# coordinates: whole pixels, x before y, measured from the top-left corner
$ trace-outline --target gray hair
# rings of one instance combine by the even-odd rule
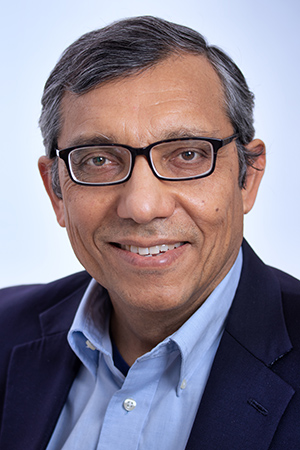
[[[248,151],[245,147],[254,137],[253,115],[254,101],[254,95],[250,90],[242,73],[229,56],[216,46],[210,46],[202,35],[192,29],[150,16],[142,16],[119,21],[101,29],[86,33],[67,48],[51,73],[45,85],[42,101],[42,110],[39,122],[44,141],[47,157],[54,158],[61,126],[60,104],[66,90],[78,95],[84,94],[103,83],[125,77],[129,77],[157,64],[173,54],[179,54],[186,53],[205,56],[212,65],[220,78],[223,88],[225,100],[225,109],[235,131],[240,137],[236,140],[240,167],[239,181],[240,187],[244,187],[247,167],[253,165],[258,155]],[[57,157],[52,166],[52,179],[54,192],[61,197],[58,173]]]

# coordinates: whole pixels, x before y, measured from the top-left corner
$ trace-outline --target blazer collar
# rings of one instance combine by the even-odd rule
[[[248,244],[244,239],[243,246],[243,265],[240,282],[233,303],[228,319],[226,330],[244,347],[268,366],[271,366],[274,362],[292,349],[292,345],[287,331],[282,306],[282,302],[280,286],[278,280],[271,270],[258,258]]]

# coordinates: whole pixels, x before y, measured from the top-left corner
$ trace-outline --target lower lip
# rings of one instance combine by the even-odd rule
[[[128,264],[141,268],[151,269],[152,268],[163,267],[172,265],[178,258],[182,256],[185,251],[186,251],[189,244],[183,244],[183,245],[175,249],[153,256],[142,256],[138,254],[122,249],[113,245],[111,245],[113,251],[116,252],[117,256],[118,257]]]

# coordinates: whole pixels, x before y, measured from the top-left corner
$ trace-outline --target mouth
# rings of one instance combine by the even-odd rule
[[[157,245],[146,247],[141,247],[132,245],[114,244],[114,245],[123,250],[125,250],[132,253],[147,257],[154,257],[158,255],[162,254],[180,247],[186,243],[184,242],[178,242],[174,244],[167,244]]]

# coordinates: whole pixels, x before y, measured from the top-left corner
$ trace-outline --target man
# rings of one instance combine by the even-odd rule
[[[243,217],[253,206],[265,166],[264,142],[254,138],[253,119],[253,97],[242,74],[229,57],[216,47],[210,47],[196,31],[151,17],[142,17],[122,21],[83,36],[65,51],[46,83],[40,122],[47,154],[39,159],[39,169],[60,225],[66,227],[73,249],[87,271],[43,286],[26,286],[4,290],[1,295],[2,360],[1,364],[2,426],[0,449],[21,449],[176,449],[300,449],[300,436],[298,421],[300,412],[299,309],[300,284],[297,280],[263,264],[243,239]]]

